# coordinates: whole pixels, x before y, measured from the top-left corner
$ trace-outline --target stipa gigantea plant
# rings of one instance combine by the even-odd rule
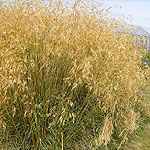
[[[15,0],[15,1],[4,3],[0,9],[1,16],[0,29],[0,41],[1,49],[0,53],[1,59],[1,72],[0,87],[1,95],[0,110],[3,127],[3,141],[13,142],[16,147],[25,148],[25,145],[40,149],[81,149],[86,146],[85,139],[91,143],[90,147],[94,149],[112,146],[113,140],[118,139],[118,144],[114,144],[115,148],[122,144],[129,133],[136,129],[136,121],[139,115],[135,110],[137,99],[140,101],[140,96],[138,95],[137,88],[146,81],[143,74],[137,64],[140,60],[141,52],[133,41],[133,35],[117,33],[115,28],[121,29],[123,24],[116,20],[107,17],[107,13],[100,10],[101,3],[93,1],[77,1],[71,5],[64,5],[64,1],[43,1],[37,0],[27,1]],[[7,141],[6,134],[9,137]]]

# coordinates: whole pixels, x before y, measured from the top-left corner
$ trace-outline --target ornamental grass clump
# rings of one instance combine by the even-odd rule
[[[35,149],[85,149],[89,148],[94,149],[107,148],[108,146],[118,148],[124,142],[129,134],[137,128],[137,120],[141,112],[136,110],[137,103],[143,99],[139,96],[137,88],[146,82],[143,74],[138,65],[141,59],[142,47],[140,50],[133,40],[134,36],[126,31],[126,34],[116,31],[123,28],[124,23],[109,17],[107,9],[103,9],[103,5],[93,0],[78,0],[71,4],[65,2],[60,0],[47,0],[43,1],[39,0],[14,0],[12,1],[0,2],[0,86],[0,126],[2,133],[0,138],[2,143],[8,146],[8,148]]]

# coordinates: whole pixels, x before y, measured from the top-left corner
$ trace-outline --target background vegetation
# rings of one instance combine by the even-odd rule
[[[103,10],[102,3],[98,3],[92,0],[78,0],[71,5],[60,0],[15,0],[10,2],[0,2],[0,85],[0,125],[1,133],[0,140],[3,149],[59,149],[63,150],[71,149],[75,150],[84,149],[119,149],[133,132],[137,129],[140,118],[148,115],[148,110],[143,104],[144,98],[139,92],[138,88],[144,86],[148,81],[147,71],[141,69],[140,64],[142,55],[145,50],[137,46],[133,40],[134,35],[116,32],[116,28],[121,30],[124,24],[123,22],[108,17],[108,10]]]

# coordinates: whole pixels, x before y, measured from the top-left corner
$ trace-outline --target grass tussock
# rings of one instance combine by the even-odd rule
[[[137,121],[140,116],[140,109],[137,109],[139,103],[142,99],[138,93],[138,87],[146,82],[144,75],[137,64],[141,61],[142,49],[139,49],[132,39],[134,35],[128,34],[124,34],[116,31],[116,28],[121,30],[123,25],[122,22],[109,18],[107,14],[107,10],[103,10],[102,3],[98,3],[92,0],[88,1],[78,0],[72,4],[68,4],[60,0],[47,0],[43,1],[39,0],[15,0],[10,2],[0,2],[0,100],[0,126],[2,133],[1,140],[9,149],[13,148],[30,149],[76,149],[104,149],[108,147],[111,149],[119,148],[127,138],[128,134],[134,131],[137,127]]]

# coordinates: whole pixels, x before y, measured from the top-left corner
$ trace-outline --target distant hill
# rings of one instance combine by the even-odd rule
[[[150,27],[143,27],[146,31],[150,33]]]
[[[137,34],[143,36],[150,37],[150,28],[141,26],[135,26]]]
[[[125,32],[127,30],[130,32],[128,33],[134,34],[140,36],[149,37],[150,39],[150,28],[146,27],[145,27],[134,25],[127,24],[124,26],[123,27],[121,30],[121,31],[118,32]]]
[[[149,52],[150,52],[150,27],[145,27],[134,25],[135,26],[127,24],[121,29],[122,30],[118,32],[123,32],[127,33],[124,31],[130,31],[128,32],[135,35],[135,41],[139,41],[140,40],[142,44],[141,46],[145,47],[146,51]],[[145,39],[144,41],[142,37],[145,37]]]

